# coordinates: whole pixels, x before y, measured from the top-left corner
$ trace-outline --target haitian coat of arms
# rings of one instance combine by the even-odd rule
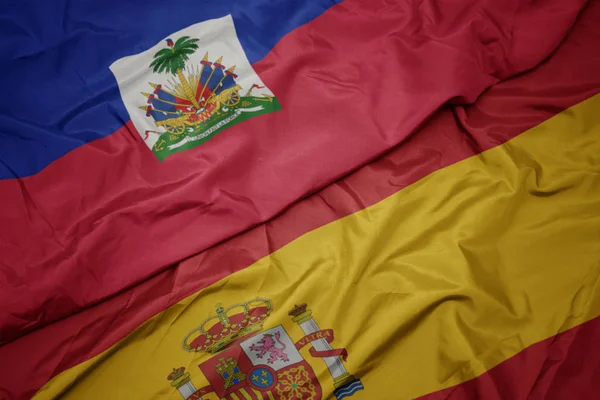
[[[122,97],[133,124],[147,145],[161,161],[173,153],[198,146],[225,129],[255,116],[279,110],[280,104],[254,71],[248,61],[236,35],[232,20],[229,16],[196,24],[166,38],[163,42],[140,54],[123,58],[111,65],[111,69],[117,80]]]
[[[216,314],[206,319],[183,338],[182,347],[184,351],[206,353],[210,358],[198,365],[208,384],[197,389],[184,367],[174,368],[167,378],[185,400],[202,400],[203,396],[213,395],[222,400],[252,399],[279,400],[321,400],[324,395],[319,381],[312,367],[299,351],[307,346],[311,357],[324,361],[335,387],[334,396],[339,400],[346,398],[363,389],[362,382],[347,371],[344,364],[347,354],[346,349],[334,349],[331,345],[335,337],[331,329],[321,330],[313,318],[311,310],[304,304],[293,308],[289,313],[291,322],[298,324],[305,335],[295,342],[282,324],[264,330],[264,326],[272,311],[272,303],[269,299],[258,298],[224,308],[218,304]]]

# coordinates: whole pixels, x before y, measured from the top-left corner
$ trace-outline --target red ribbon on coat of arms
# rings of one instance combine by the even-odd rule
[[[316,340],[322,339],[330,344],[334,339],[334,333],[332,329],[327,329],[315,332],[305,336],[303,338],[296,342],[295,346],[299,350],[312,342]],[[341,349],[321,350],[323,351],[316,350],[314,347],[309,350],[311,356],[319,358],[329,357],[333,357],[337,356],[341,357],[344,362],[347,358],[347,350],[343,348]]]

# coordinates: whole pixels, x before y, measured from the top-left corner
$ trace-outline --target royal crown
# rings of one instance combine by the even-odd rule
[[[288,315],[295,317],[296,317],[306,312],[307,308],[307,304],[303,304],[299,305],[295,305],[293,309],[289,311]]]
[[[171,386],[178,388],[184,385],[189,382],[190,382],[190,374],[185,372],[185,368],[183,367],[179,367],[181,368],[173,368],[173,371],[168,375],[167,379],[171,382]]]
[[[179,367],[181,368],[173,368],[173,371],[168,375],[167,379],[170,380],[176,380],[184,376],[185,372],[185,368],[183,367]]]
[[[199,326],[188,333],[184,338],[182,344],[183,349],[187,351],[202,352],[213,354],[218,352],[225,348],[237,340],[250,334],[261,330],[265,321],[272,312],[272,304],[269,299],[258,298],[243,303],[237,304],[224,308],[221,304],[217,304],[216,309],[216,313],[203,321]],[[188,341],[192,336],[196,336],[189,344]]]

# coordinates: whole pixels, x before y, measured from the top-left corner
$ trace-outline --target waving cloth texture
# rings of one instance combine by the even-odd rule
[[[554,55],[539,68],[493,87],[471,106],[452,106],[440,111],[414,136],[385,156],[315,195],[298,203],[280,217],[197,255],[99,304],[0,347],[0,357],[7,367],[0,376],[0,395],[12,399],[29,398],[50,378],[105,351],[128,335],[139,325],[159,312],[201,289],[244,268],[285,245],[302,234],[371,205],[441,168],[503,143],[564,109],[595,95],[600,91],[600,57],[595,49],[600,38],[600,26],[596,22],[600,16],[600,3],[592,3],[586,7],[572,31]],[[502,364],[464,388],[488,396],[498,382],[510,393],[520,393],[529,389],[522,375],[523,368],[534,376],[548,366],[543,363],[549,352],[561,351],[564,340],[547,340],[529,348],[519,357],[510,359],[505,370]],[[576,334],[573,348],[579,342],[587,345],[589,334]],[[582,332],[594,332],[595,320],[581,327]],[[593,366],[599,357],[588,352],[585,361]],[[579,381],[577,388],[593,387],[593,380]],[[448,392],[460,393],[460,386],[433,398],[444,398]],[[569,352],[569,359],[580,360],[576,354]],[[544,385],[536,389],[543,393]]]
[[[2,109],[8,111],[0,120],[0,155],[1,159],[0,262],[0,344],[103,300],[154,275],[177,262],[275,215],[292,203],[362,165],[405,140],[446,101],[471,102],[492,84],[538,65],[560,44],[585,2],[581,0],[554,0],[547,2],[485,0],[450,2],[387,0],[346,0],[334,6],[332,1],[232,1],[180,2],[176,6],[162,2],[67,2],[62,10],[56,3],[34,7],[24,2],[2,10],[5,30],[11,38],[3,51],[2,86],[12,95],[2,97]],[[143,144],[128,117],[108,67],[117,59],[149,49],[171,33],[199,21],[193,18],[215,18],[231,13],[241,44],[256,73],[279,100],[282,109],[235,125],[201,145],[159,162]]]
[[[288,317],[304,315],[308,302],[313,325],[335,327],[335,343],[343,343],[348,355],[344,368],[362,381],[365,389],[355,394],[356,399],[386,398],[409,399],[473,379],[532,345],[600,316],[600,243],[597,239],[600,226],[600,173],[598,161],[600,122],[596,117],[600,99],[600,94],[575,106],[502,145],[438,171],[374,205],[308,233],[243,270],[229,276],[159,313],[105,352],[55,377],[37,394],[36,399],[69,398],[150,398],[174,392],[166,378],[169,370],[184,365],[199,388],[210,382],[217,391],[220,380],[211,380],[212,369],[203,368],[212,356],[221,361],[233,356],[244,369],[238,350],[215,354],[184,352],[181,338],[211,313],[215,304],[234,305],[253,298],[270,300],[270,313],[264,313],[264,330],[284,329],[294,337],[304,332]],[[334,386],[326,379],[328,367],[319,359],[307,358],[322,388],[324,398],[329,398]]]

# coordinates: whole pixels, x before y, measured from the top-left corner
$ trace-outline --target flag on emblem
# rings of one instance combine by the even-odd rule
[[[166,42],[166,47],[160,43],[142,53],[122,58],[111,65],[111,70],[115,75],[123,101],[137,132],[142,133],[144,142],[160,160],[174,153],[198,146],[219,132],[246,119],[281,109],[280,105],[273,93],[266,88],[249,63],[237,36],[231,15],[218,19],[202,22],[186,28],[171,36],[180,38],[175,42],[169,38]],[[215,32],[219,32],[219,41],[210,41]],[[210,54],[214,55],[213,62],[209,61]],[[231,67],[224,67],[225,59]],[[139,66],[147,66],[147,71]],[[149,131],[155,135],[146,135]]]

